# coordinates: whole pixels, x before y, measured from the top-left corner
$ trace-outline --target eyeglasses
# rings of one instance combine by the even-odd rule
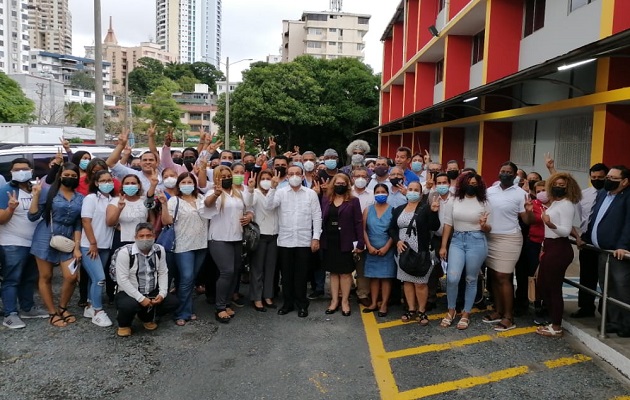
[[[113,180],[111,179],[107,180],[100,181],[102,180],[100,180],[96,182],[100,184],[107,183],[113,183]]]

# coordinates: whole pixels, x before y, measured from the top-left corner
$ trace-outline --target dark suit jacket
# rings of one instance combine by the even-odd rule
[[[419,251],[423,250],[428,251],[429,249],[431,231],[435,231],[439,229],[440,225],[439,214],[430,210],[430,205],[423,201],[421,201],[416,209],[417,215],[415,219],[415,226],[417,230],[417,234],[419,246]],[[389,235],[393,240],[395,246],[400,239],[399,229],[397,220],[406,206],[406,204],[395,208],[392,213],[392,218],[389,230]]]
[[[597,231],[597,240],[600,248],[607,250],[612,250],[621,249],[630,250],[630,188],[627,188],[616,195],[600,222]],[[607,194],[606,190],[600,190],[597,194],[596,200],[592,210],[587,232],[581,236],[585,242],[592,244],[591,240],[593,229],[598,213]]]
[[[341,252],[351,252],[354,248],[353,242],[357,240],[357,249],[365,249],[363,230],[363,219],[359,199],[354,197],[347,201],[343,202],[338,209],[338,219],[340,232]],[[328,197],[322,196],[321,202],[322,210],[322,234],[320,239],[321,248],[326,250],[327,244],[326,225],[328,220],[331,204]]]

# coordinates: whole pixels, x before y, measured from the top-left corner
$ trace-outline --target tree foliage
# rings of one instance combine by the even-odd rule
[[[71,103],[66,103],[65,109],[65,113],[66,123],[79,127],[84,128],[88,128],[92,129],[95,125],[95,104],[90,103],[69,102]]]
[[[34,118],[35,105],[33,101],[27,98],[17,82],[12,79],[2,72],[0,72],[0,123],[26,123],[31,122]]]
[[[152,121],[157,127],[159,132],[163,132],[167,130],[171,127],[176,128],[183,128],[180,119],[182,111],[178,104],[172,97],[172,89],[176,84],[171,81],[170,87],[168,84],[159,87],[147,98],[147,102],[151,107],[147,109],[143,112],[144,117]]]
[[[250,142],[256,139],[264,143],[263,136],[275,136],[278,143],[285,149],[290,149],[295,145],[319,152],[329,147],[341,150],[353,139],[353,133],[378,125],[379,85],[380,79],[369,67],[358,60],[350,58],[327,60],[318,59],[303,55],[292,62],[275,64],[259,63],[252,64],[251,68],[243,73],[243,81],[230,96],[231,131],[248,137]],[[215,121],[223,131],[225,123],[225,101],[219,100]],[[364,138],[375,143],[376,138]]]
[[[70,79],[70,87],[85,90],[95,91],[95,78],[88,73],[84,71],[78,71],[73,73]]]

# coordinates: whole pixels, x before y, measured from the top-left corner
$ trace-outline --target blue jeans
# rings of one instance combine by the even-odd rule
[[[18,301],[21,310],[28,311],[33,307],[34,303],[33,299],[35,286],[38,280],[38,270],[34,258],[30,253],[30,247],[18,246],[0,246],[0,257],[2,269],[3,280],[0,291],[2,300],[4,307],[4,315],[7,316],[12,313],[18,312]]]
[[[466,274],[466,283],[464,312],[470,312],[475,300],[477,288],[477,282],[480,269],[487,256],[488,252],[486,237],[484,233],[480,231],[459,232],[455,231],[451,241],[448,253],[447,280],[447,293],[448,309],[455,309],[460,278],[465,268]]]
[[[175,259],[179,276],[179,285],[177,291],[177,297],[179,301],[179,306],[175,314],[175,319],[190,320],[193,313],[193,290],[196,278],[204,261],[206,249],[200,249],[179,253],[175,253]]]
[[[103,287],[105,286],[105,278],[103,262],[107,262],[110,250],[108,249],[98,249],[98,258],[92,259],[88,253],[89,248],[81,247],[82,258],[81,262],[89,277],[88,298],[93,308],[97,310],[103,309],[102,298]]]

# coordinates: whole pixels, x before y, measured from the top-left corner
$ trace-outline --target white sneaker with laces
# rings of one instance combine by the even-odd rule
[[[33,306],[29,311],[26,311],[22,310],[19,315],[22,319],[46,318],[50,317],[49,316],[48,312],[37,306]]]
[[[89,305],[85,307],[83,315],[86,318],[92,318],[95,316],[95,312],[93,307],[90,305]]]
[[[17,329],[24,328],[26,325],[20,318],[16,312],[9,314],[9,316],[4,316],[3,325],[6,327],[12,329]]]
[[[92,323],[93,323],[98,326],[103,327],[108,327],[112,325],[112,322],[108,316],[105,311],[101,310],[97,312],[96,312],[93,318],[92,319]]]

